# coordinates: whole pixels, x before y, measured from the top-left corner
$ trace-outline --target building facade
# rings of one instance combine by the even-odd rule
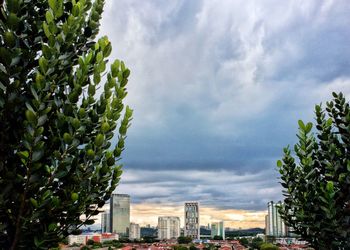
[[[197,202],[186,202],[184,206],[184,216],[185,220],[184,227],[184,235],[192,238],[193,239],[200,239],[200,229],[199,222],[200,224],[199,218],[200,220],[199,209],[199,203]]]
[[[121,235],[122,236],[127,236],[128,234],[130,223],[130,196],[126,194],[112,194],[110,201],[110,229],[112,233],[117,233]]]
[[[180,219],[179,217],[171,216],[161,216],[163,217],[158,217],[158,239],[162,240],[171,239],[177,239],[180,235]]]
[[[103,233],[107,233],[111,232],[110,224],[111,226],[110,217],[110,211],[108,210],[101,213],[101,232]]]
[[[224,222],[222,221],[218,222],[213,222],[211,225],[211,237],[214,238],[215,236],[219,236],[222,237],[223,240],[225,240],[225,233]]]
[[[275,203],[271,200],[268,204],[268,215],[265,217],[266,233],[267,236],[282,237],[288,236],[288,229],[285,224],[278,211],[279,207],[283,206],[281,201]]]
[[[129,231],[129,239],[132,240],[139,240],[141,238],[140,236],[141,232],[140,234],[140,228],[139,224],[131,223],[130,222]]]

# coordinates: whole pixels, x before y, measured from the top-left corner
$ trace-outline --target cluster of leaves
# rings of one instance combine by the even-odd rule
[[[0,245],[5,248],[17,249],[48,248],[56,245],[61,238],[72,233],[79,233],[78,229],[81,225],[95,223],[90,217],[99,213],[98,209],[104,205],[117,185],[121,174],[121,166],[116,164],[124,148],[124,142],[133,111],[123,105],[123,98],[127,95],[126,88],[130,71],[123,63],[117,60],[110,65],[110,72],[105,72],[112,47],[106,36],[95,41],[104,4],[103,0],[9,0],[1,1],[0,12],[0,186]],[[110,148],[114,137],[117,141],[115,148]],[[114,135],[117,128],[119,133]]]
[[[316,122],[316,138],[312,132],[312,124],[299,121],[298,143],[293,147],[298,161],[294,159],[289,148],[285,148],[283,160],[276,162],[281,176],[281,183],[284,189],[285,200],[280,212],[287,225],[291,226],[295,232],[317,249],[350,249],[350,108],[342,93],[333,93],[334,99],[326,103],[325,111],[319,104],[315,106]]]

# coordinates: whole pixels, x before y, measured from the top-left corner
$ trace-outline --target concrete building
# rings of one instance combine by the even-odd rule
[[[101,232],[103,233],[107,233],[111,232],[110,224],[111,226],[110,217],[110,211],[108,210],[101,213]]]
[[[279,207],[283,206],[281,201],[275,203],[271,200],[268,204],[268,215],[265,217],[266,235],[270,236],[279,237],[283,237],[288,236],[288,230],[285,224],[278,211]]]
[[[211,238],[214,238],[216,236],[221,236],[224,241],[225,239],[225,233],[224,222],[222,221],[218,222],[213,222],[211,225]]]
[[[158,217],[158,239],[162,240],[169,239],[177,239],[180,235],[180,219],[179,217],[171,216],[161,216],[163,217]]]
[[[139,240],[141,238],[140,236],[141,232],[140,234],[140,228],[139,224],[131,223],[130,222],[129,233],[129,239],[132,240]]]
[[[200,220],[199,209],[199,203],[197,202],[186,202],[184,206],[184,211],[185,215],[184,216],[185,220],[184,227],[184,235],[192,238],[193,239],[200,239],[200,229],[199,222],[200,224],[199,218]]]
[[[90,239],[96,242],[102,242],[114,240],[119,240],[119,238],[118,234],[106,233],[99,234],[93,233],[95,234],[89,234],[73,235],[69,235],[68,238],[68,244],[70,245],[74,244],[85,245],[89,239]]]
[[[122,236],[127,236],[128,231],[130,224],[130,196],[126,194],[112,194],[110,201],[110,229],[112,233],[117,233]]]

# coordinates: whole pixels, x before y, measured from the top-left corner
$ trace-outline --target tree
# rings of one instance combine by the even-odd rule
[[[223,240],[223,237],[218,235],[215,235],[213,238],[213,240]]]
[[[277,250],[280,248],[270,243],[263,243],[262,245],[261,243],[260,249],[263,250]]]
[[[178,238],[178,244],[188,244],[192,242],[192,238],[187,236],[181,236],[179,237]]]
[[[191,244],[189,248],[189,250],[197,250],[196,246],[193,244]]]
[[[244,237],[239,239],[240,244],[246,247],[248,247],[249,243],[248,239]]]
[[[250,248],[255,249],[260,249],[260,247],[263,243],[263,239],[259,237],[254,237],[256,238],[253,238],[251,243],[249,244]]]
[[[348,249],[350,245],[350,156],[350,108],[342,93],[333,93],[334,99],[326,103],[325,109],[320,105],[316,105],[315,109],[316,119],[316,138],[312,132],[312,123],[305,124],[299,120],[298,143],[293,147],[297,160],[293,157],[289,147],[284,148],[284,156],[282,160],[277,162],[285,195],[284,205],[280,211],[284,220],[304,239],[317,249]]]
[[[95,223],[90,216],[97,215],[117,185],[122,171],[117,162],[124,148],[124,142],[133,111],[123,104],[130,70],[121,62],[117,60],[110,65],[111,71],[105,72],[108,62],[107,58],[111,52],[111,44],[105,36],[95,41],[104,4],[104,0],[1,0],[0,10],[0,178],[0,245],[5,249],[22,249],[47,248],[56,246],[60,239],[69,234],[79,233],[79,226]],[[112,140],[117,143],[112,148]]]

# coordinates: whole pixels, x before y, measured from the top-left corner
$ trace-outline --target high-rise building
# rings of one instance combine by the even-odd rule
[[[140,228],[139,224],[131,223],[130,222],[129,233],[129,239],[132,240],[139,240],[141,238],[140,235]]]
[[[108,210],[101,213],[101,231],[102,233],[106,233],[111,232],[110,225],[111,225],[110,220],[110,211]]]
[[[214,238],[216,236],[221,236],[224,241],[225,239],[225,233],[224,222],[222,221],[218,222],[213,222],[211,225],[211,237]]]
[[[279,207],[283,206],[281,201],[275,203],[271,200],[268,204],[268,214],[265,218],[266,231],[266,235],[271,236],[279,237],[283,237],[288,235],[288,230],[285,224],[278,211]]]
[[[185,215],[184,216],[185,220],[184,227],[185,225],[184,231],[184,235],[192,238],[193,239],[200,239],[200,235],[199,216],[199,203],[197,202],[186,202],[184,208],[185,212],[184,210]]]
[[[127,236],[128,228],[129,230],[130,220],[130,196],[126,194],[112,194],[110,201],[110,228],[112,233],[117,233],[121,235],[122,236]]]
[[[158,217],[158,239],[162,240],[167,239],[175,239],[179,237],[180,235],[180,219],[179,217],[171,216],[161,216],[163,217]]]

